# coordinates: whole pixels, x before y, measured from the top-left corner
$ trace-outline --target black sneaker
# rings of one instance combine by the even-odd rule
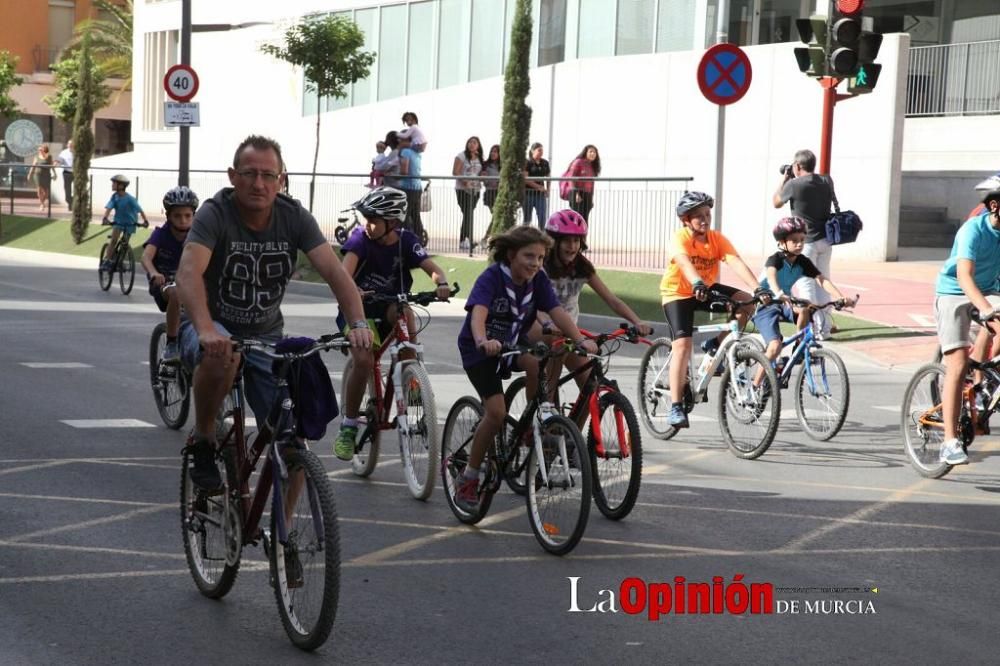
[[[195,442],[192,446],[193,465],[189,472],[192,481],[196,486],[209,491],[216,490],[222,486],[222,480],[215,459],[215,447],[213,443],[207,440],[201,440]]]

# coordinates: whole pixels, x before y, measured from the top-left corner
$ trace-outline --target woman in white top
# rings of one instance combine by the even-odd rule
[[[462,213],[462,223],[460,237],[460,249],[471,251],[477,244],[472,242],[473,234],[473,212],[478,202],[482,184],[480,180],[457,178],[455,186],[458,204]],[[453,176],[480,176],[483,168],[483,160],[481,143],[478,137],[472,136],[466,142],[465,150],[456,155],[453,167]]]

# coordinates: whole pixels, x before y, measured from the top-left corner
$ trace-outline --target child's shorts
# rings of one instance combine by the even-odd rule
[[[769,344],[772,340],[782,340],[779,322],[796,322],[796,316],[791,307],[785,303],[773,303],[766,306],[760,307],[753,317],[753,322],[763,337],[765,344]]]

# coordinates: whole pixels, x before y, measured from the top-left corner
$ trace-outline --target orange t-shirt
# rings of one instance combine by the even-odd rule
[[[661,304],[693,297],[693,287],[683,273],[679,265],[673,261],[673,257],[679,254],[687,255],[703,282],[709,287],[718,282],[720,274],[720,263],[728,255],[738,255],[730,241],[720,233],[713,230],[708,230],[706,242],[695,241],[693,233],[689,228],[685,227],[673,235],[670,248],[670,260],[660,284]]]

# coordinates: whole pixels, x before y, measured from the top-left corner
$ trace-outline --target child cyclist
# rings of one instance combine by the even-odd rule
[[[480,467],[489,444],[500,431],[507,413],[501,383],[514,370],[526,372],[526,397],[531,401],[537,389],[538,361],[532,355],[524,354],[497,360],[504,343],[523,344],[528,341],[527,333],[535,322],[538,310],[547,313],[564,334],[588,352],[597,352],[594,343],[582,337],[571,316],[560,304],[548,277],[541,269],[552,240],[536,227],[519,226],[491,239],[488,244],[492,263],[477,279],[466,302],[467,314],[458,338],[458,345],[464,369],[484,405],[485,413],[475,432],[467,466],[456,480],[455,502],[465,511],[475,512],[479,505],[478,487]]]
[[[430,257],[415,234],[401,226],[406,217],[408,199],[403,191],[387,186],[382,186],[374,189],[352,206],[367,219],[364,229],[356,229],[341,249],[344,269],[351,275],[362,293],[394,295],[409,292],[413,282],[411,269],[420,268],[437,283],[437,298],[446,299],[451,295],[445,273]],[[373,369],[373,353],[354,356],[355,363],[345,379],[347,393],[344,397],[344,416],[334,447],[334,454],[342,460],[350,460],[354,457],[359,408],[367,380]],[[365,315],[371,328],[375,334],[374,349],[381,345],[381,339],[393,328],[398,313],[396,303],[364,303]],[[411,340],[416,342],[416,325],[412,311],[406,311]],[[346,319],[339,313],[338,327],[346,328]]]
[[[117,174],[111,178],[113,193],[106,205],[102,221],[104,225],[113,224],[113,230],[101,268],[106,271],[110,269],[116,246],[122,230],[130,235],[134,234],[137,226],[138,215],[142,216],[144,228],[149,226],[149,221],[136,198],[125,191],[130,181],[125,175]],[[108,217],[113,210],[115,214],[113,222]]]
[[[748,300],[751,296],[735,288],[719,283],[720,261],[726,261],[739,276],[765,304],[770,303],[769,292],[758,284],[754,275],[727,238],[719,232],[711,230],[711,210],[714,205],[713,197],[701,192],[686,192],[676,206],[676,214],[684,226],[672,237],[669,263],[660,284],[661,301],[672,341],[669,377],[672,404],[668,422],[674,428],[685,428],[690,425],[682,403],[686,373],[692,352],[692,336],[695,310],[709,310],[709,290],[718,291],[735,300]],[[753,305],[747,305],[737,309],[736,318],[742,328],[752,313]],[[727,332],[706,341],[702,348],[708,353],[714,353]]]
[[[172,284],[178,268],[184,242],[193,222],[194,213],[200,203],[197,195],[185,185],[170,189],[164,196],[163,205],[167,220],[166,224],[156,228],[143,246],[141,264],[146,271],[149,282],[149,291],[161,312],[166,312],[166,343],[161,360],[166,363],[175,363],[179,361],[179,350],[177,340],[180,323],[180,303]]]
[[[806,234],[806,222],[797,217],[788,217],[780,219],[772,230],[780,251],[765,260],[765,277],[760,283],[760,287],[772,291],[775,302],[758,309],[753,318],[754,323],[762,335],[766,346],[765,354],[772,363],[779,355],[782,348],[782,337],[779,325],[781,321],[796,322],[799,329],[804,328],[810,317],[808,308],[792,308],[788,303],[792,286],[798,279],[803,277],[815,279],[824,290],[832,294],[844,305],[851,307],[855,300],[845,297],[829,278],[821,274],[809,258],[802,255]]]
[[[546,222],[545,231],[553,239],[554,245],[544,261],[544,270],[552,283],[559,302],[576,324],[579,317],[579,297],[584,285],[589,285],[612,311],[638,328],[641,335],[649,335],[653,329],[644,323],[628,305],[612,292],[598,275],[594,266],[582,253],[587,249],[586,239],[589,224],[579,213],[569,208],[553,213]],[[539,321],[532,327],[530,338],[535,339],[542,335],[559,335],[559,331],[552,329],[550,320],[546,317],[539,317]],[[566,355],[562,360],[570,371],[575,370],[586,363],[586,359],[576,355]],[[551,359],[546,375],[553,378],[558,376],[560,359]],[[578,385],[582,387],[589,373],[581,373],[575,377]],[[555,386],[554,380],[550,388],[554,394]],[[545,340],[551,343],[551,337]]]

